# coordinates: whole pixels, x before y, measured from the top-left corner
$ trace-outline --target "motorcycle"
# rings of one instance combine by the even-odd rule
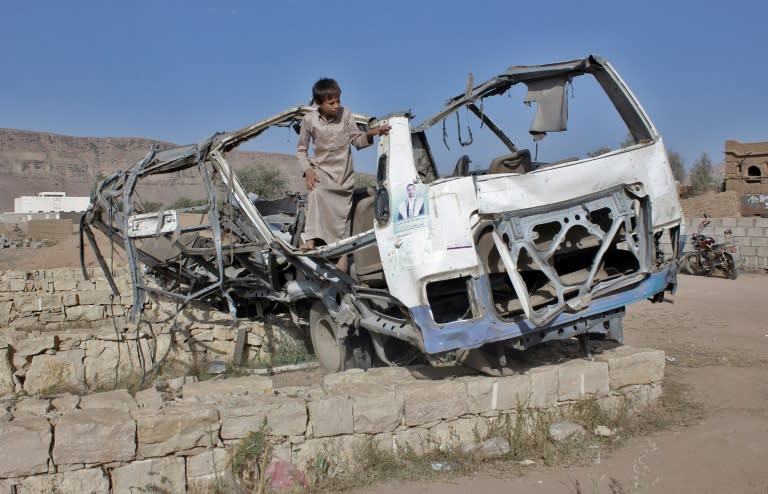
[[[717,243],[714,238],[703,234],[702,230],[711,223],[709,216],[705,214],[703,219],[699,224],[697,232],[692,235],[690,240],[694,251],[685,253],[681,260],[681,264],[687,272],[696,275],[704,275],[711,276],[716,269],[722,271],[725,276],[730,279],[736,279],[739,274],[733,256],[737,251],[736,243],[730,239],[733,232],[729,229],[724,232],[725,242]]]

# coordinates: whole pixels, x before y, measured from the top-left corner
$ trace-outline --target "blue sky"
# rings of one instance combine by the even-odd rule
[[[618,1],[567,2],[457,1],[428,2],[389,0],[384,2],[223,0],[219,1],[159,0],[152,2],[2,0],[0,39],[0,126],[78,136],[147,137],[183,144],[197,141],[217,131],[234,130],[309,99],[311,84],[321,76],[335,77],[343,87],[343,105],[372,116],[410,108],[420,122],[438,110],[445,99],[463,91],[468,71],[480,82],[512,65],[538,64],[581,58],[593,52],[608,58],[633,90],[665,139],[668,150],[682,153],[687,168],[705,151],[715,164],[721,161],[726,138],[747,142],[768,140],[768,37],[768,2]],[[598,130],[588,138],[587,148],[613,144]],[[365,172],[371,157],[365,155],[356,162]]]

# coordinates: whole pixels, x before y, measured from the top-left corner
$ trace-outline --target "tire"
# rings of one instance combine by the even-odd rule
[[[737,279],[739,273],[735,261],[733,257],[730,253],[723,253],[724,259],[723,270],[727,278],[733,280]]]
[[[369,335],[361,330],[360,334],[346,336],[339,341],[337,337],[338,327],[323,304],[318,301],[312,306],[310,314],[310,337],[315,354],[322,368],[329,372],[339,372],[353,368],[359,368],[366,369],[371,367],[372,361],[371,343]]]
[[[691,274],[698,275],[706,275],[709,271],[705,265],[702,265],[702,259],[701,255],[697,252],[692,252],[685,255],[682,260],[682,264],[687,272]]]

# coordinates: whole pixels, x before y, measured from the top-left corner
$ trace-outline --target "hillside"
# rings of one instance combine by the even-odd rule
[[[142,158],[155,142],[161,150],[175,147],[176,144],[141,138],[105,138],[77,137],[14,129],[0,129],[0,211],[13,211],[13,198],[25,195],[35,195],[42,191],[63,191],[72,196],[89,195],[98,174],[107,175],[113,171],[128,168]],[[290,155],[246,151],[233,153],[230,159],[235,169],[253,165],[280,168],[288,180],[290,190],[305,190],[296,158]],[[152,201],[164,201],[170,186],[179,196],[200,197],[199,188],[194,179],[194,174],[186,173],[180,176],[174,174],[153,179],[152,183],[142,188],[142,199]]]
[[[0,211],[13,211],[13,198],[23,195],[34,195],[42,191],[63,191],[70,195],[88,195],[98,175],[126,168],[134,164],[145,155],[155,142],[161,150],[176,146],[176,144],[142,138],[103,138],[77,137],[14,129],[0,129]],[[279,168],[288,180],[288,190],[305,191],[298,163],[293,155],[244,151],[232,153],[230,159],[235,169],[253,165]],[[174,195],[193,198],[202,197],[202,192],[194,171],[187,171],[181,174],[154,177],[140,188],[142,200],[149,201],[167,202],[168,190],[174,190]],[[739,197],[735,192],[713,193],[680,201],[687,217],[701,216],[705,211],[714,217],[730,217],[739,215]]]

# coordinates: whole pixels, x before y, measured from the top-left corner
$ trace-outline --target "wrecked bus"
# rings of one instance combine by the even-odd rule
[[[607,61],[595,56],[554,64],[513,67],[477,85],[470,77],[463,92],[448,100],[438,113],[417,125],[407,111],[375,119],[354,115],[361,129],[386,123],[392,130],[378,141],[375,184],[354,190],[350,237],[306,252],[299,249],[304,218],[304,197],[298,192],[276,200],[255,200],[238,180],[229,153],[273,127],[295,127],[311,107],[297,106],[236,131],[216,134],[200,143],[163,151],[154,148],[130,169],[114,173],[98,184],[93,204],[81,218],[82,230],[96,250],[92,226],[125,249],[133,284],[133,317],[139,317],[147,293],[171,297],[183,302],[201,301],[229,312],[233,318],[259,317],[271,311],[288,312],[296,325],[306,329],[319,362],[328,371],[375,365],[403,365],[420,358],[434,365],[468,364],[490,373],[504,372],[508,355],[551,340],[579,337],[587,351],[589,338],[623,339],[621,320],[626,306],[642,300],[661,301],[676,285],[678,247],[682,217],[675,183],[661,136],[626,84]],[[176,209],[147,210],[135,194],[136,184],[154,175],[180,173],[194,168],[205,188],[204,203]],[[592,98],[599,93],[623,144],[585,153],[582,142],[599,123]],[[349,273],[338,271],[333,261],[344,254],[351,259]],[[438,161],[451,165],[441,176]],[[590,80],[590,89],[581,90],[581,80]],[[554,139],[573,132],[574,139]],[[590,103],[579,106],[582,94]],[[456,143],[451,137],[456,120]]]

